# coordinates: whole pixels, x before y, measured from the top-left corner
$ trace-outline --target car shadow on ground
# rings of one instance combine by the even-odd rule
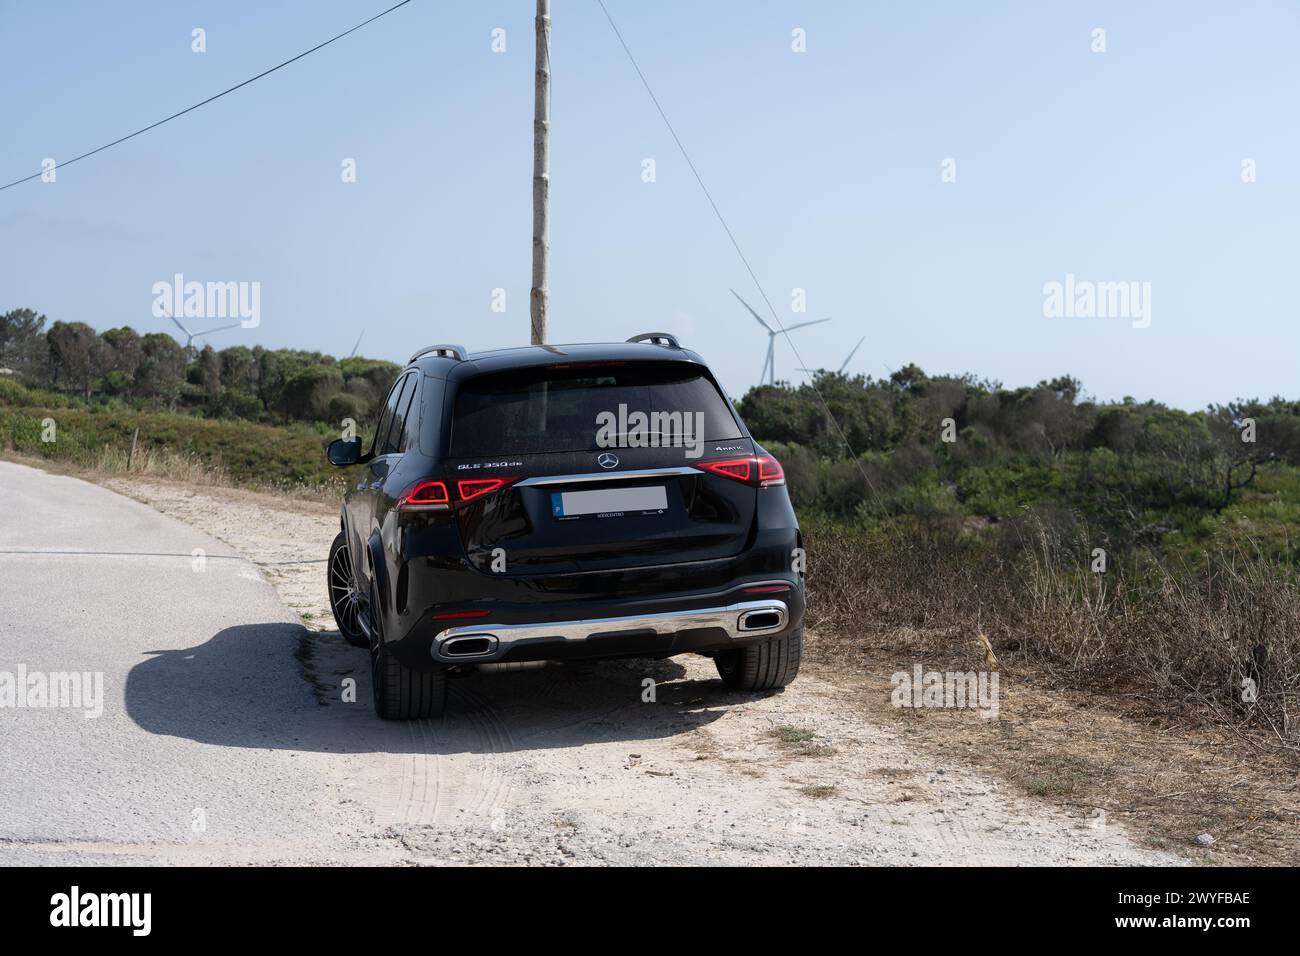
[[[718,680],[690,678],[677,660],[626,660],[563,664],[516,672],[477,673],[451,680],[445,717],[413,722],[383,722],[373,713],[367,652],[344,643],[335,632],[312,632],[296,624],[271,623],[228,627],[197,647],[155,651],[128,673],[124,691],[127,713],[144,731],[222,746],[347,753],[497,753],[578,746],[589,742],[639,741],[687,734],[720,718],[728,709],[765,695],[730,692]]]

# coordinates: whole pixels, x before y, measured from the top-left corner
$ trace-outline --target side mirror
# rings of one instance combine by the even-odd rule
[[[327,457],[330,463],[337,466],[353,465],[359,463],[362,457],[361,448],[361,441],[358,437],[351,439],[334,439],[327,448]]]

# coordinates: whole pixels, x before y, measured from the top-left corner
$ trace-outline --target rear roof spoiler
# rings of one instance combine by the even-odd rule
[[[649,332],[636,335],[626,340],[629,343],[635,343],[646,342],[650,344],[658,345],[674,349],[681,349],[677,339],[672,334],[663,332]]]

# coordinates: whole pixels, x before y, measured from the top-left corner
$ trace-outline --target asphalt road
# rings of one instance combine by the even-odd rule
[[[0,814],[0,863],[290,861],[310,845],[313,859],[349,859],[364,821],[349,818],[347,801],[339,799],[343,767],[309,759],[282,744],[297,721],[309,720],[320,706],[296,661],[304,631],[254,566],[218,541],[130,499],[78,480],[0,461]],[[40,685],[64,690],[40,698]],[[102,679],[102,701],[93,692]]]

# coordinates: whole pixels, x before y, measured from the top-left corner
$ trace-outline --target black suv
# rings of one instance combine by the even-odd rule
[[[701,358],[664,333],[650,333],[624,343],[521,347],[467,355],[458,345],[433,346],[416,352],[387,397],[368,452],[359,439],[335,440],[327,452],[332,464],[363,466],[344,499],[340,532],[331,549],[327,574],[332,608],[342,636],[370,651],[376,713],[387,719],[437,716],[445,706],[447,675],[488,663],[668,656],[691,651],[713,657],[726,686],[747,692],[782,687],[798,673],[805,602],[802,542],[780,464],[755,443]]]

